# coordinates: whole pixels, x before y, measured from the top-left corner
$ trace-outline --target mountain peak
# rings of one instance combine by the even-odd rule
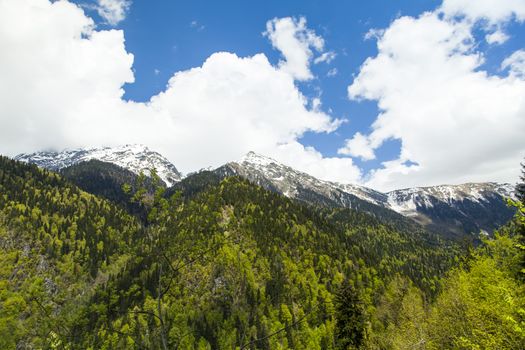
[[[60,152],[37,152],[30,154],[21,154],[15,157],[16,160],[33,163],[41,167],[56,171],[88,160],[95,159],[114,164],[131,171],[136,174],[144,173],[148,176],[150,169],[155,168],[160,178],[169,186],[181,180],[181,174],[171,162],[160,154],[150,150],[147,146],[140,144],[128,144],[126,145],[111,147],[102,147],[67,149]]]
[[[271,158],[257,153],[253,151],[250,151],[247,153],[241,158],[240,163],[244,163],[245,162],[253,164],[266,165],[268,165],[272,163],[281,164],[275,160]]]

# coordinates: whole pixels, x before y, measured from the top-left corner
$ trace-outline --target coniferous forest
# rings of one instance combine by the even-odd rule
[[[103,191],[93,183],[89,194],[71,182],[67,172],[59,174],[0,157],[0,349],[410,349],[525,349],[525,197],[518,191],[518,200],[508,202],[517,209],[515,217],[479,245],[448,239],[417,225],[393,223],[358,210],[310,206],[266,190],[237,177],[218,179],[205,172],[186,179],[167,191],[156,176],[134,178],[124,172],[114,184],[115,191]]]

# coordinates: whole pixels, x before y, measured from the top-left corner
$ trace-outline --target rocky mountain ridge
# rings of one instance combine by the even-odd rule
[[[454,235],[460,235],[464,233],[489,233],[512,218],[513,210],[506,206],[506,198],[512,197],[514,188],[511,184],[501,184],[492,182],[482,183],[469,183],[457,185],[445,185],[402,189],[383,193],[363,186],[326,181],[321,180],[264,156],[250,152],[237,162],[231,162],[215,170],[221,176],[237,175],[289,197],[309,202],[339,206],[374,212],[378,207],[396,212],[425,226],[430,226],[438,230],[444,230]],[[373,207],[368,206],[363,202],[371,203]]]
[[[172,163],[158,152],[152,151],[147,146],[135,144],[116,147],[86,148],[70,149],[59,152],[51,151],[44,151],[27,154],[22,154],[18,155],[13,159],[35,164],[43,168],[57,171],[67,167],[94,159],[105,162],[114,164],[137,174],[143,173],[149,175],[150,169],[155,168],[160,178],[165,182],[168,187],[181,180],[182,175]]]
[[[505,198],[512,197],[513,188],[512,184],[484,183],[473,183],[412,188],[396,190],[385,193],[362,186],[322,180],[265,156],[250,151],[238,161],[228,163],[211,171],[220,177],[239,176],[263,187],[282,194],[287,197],[318,205],[351,208],[390,218],[394,212],[412,219],[420,224],[448,232],[454,235],[486,233],[505,223],[513,215],[513,210],[507,207]],[[93,159],[115,164],[136,174],[143,172],[147,175],[150,168],[156,168],[160,177],[168,186],[172,186],[182,179],[182,175],[171,162],[161,155],[141,145],[125,145],[127,146],[69,150],[61,152],[40,152],[18,155],[15,159],[36,164],[47,169],[58,170]]]

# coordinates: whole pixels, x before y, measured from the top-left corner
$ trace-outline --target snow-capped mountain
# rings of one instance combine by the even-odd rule
[[[256,184],[291,198],[318,205],[350,208],[371,213],[389,220],[398,220],[406,217],[423,225],[453,235],[457,235],[492,231],[509,220],[512,216],[514,211],[506,206],[505,198],[512,196],[513,186],[509,184],[485,183],[470,183],[459,185],[448,185],[403,189],[384,193],[362,186],[321,180],[268,157],[250,152],[238,161],[228,163],[212,171],[221,178],[235,175],[243,177]],[[141,145],[125,145],[127,146],[67,150],[60,152],[40,152],[19,155],[14,159],[32,163],[51,170],[58,170],[94,159],[114,164],[126,169],[136,174],[143,172],[147,175],[150,168],[155,168],[163,181],[170,186],[180,181],[182,177],[174,165],[161,155]]]
[[[511,184],[501,184],[490,182],[486,183],[469,183],[458,185],[444,185],[429,187],[411,188],[392,191],[388,193],[388,204],[390,208],[424,225],[432,226],[438,229],[445,229],[456,234],[466,233],[488,233],[507,222],[512,216],[514,211],[507,207],[505,199],[512,197],[514,188]]]
[[[51,152],[47,151],[28,154],[20,154],[14,158],[17,160],[35,164],[43,168],[56,171],[77,164],[94,159],[114,164],[126,169],[136,174],[144,173],[148,175],[150,169],[155,168],[160,178],[169,186],[181,180],[181,174],[172,163],[160,154],[151,150],[143,145],[124,145],[126,146],[114,147],[93,148],[65,150],[61,152]]]
[[[466,200],[475,203],[485,204],[491,198],[508,198],[513,196],[514,187],[510,184],[502,184],[491,182],[486,183],[469,183],[458,185],[442,185],[430,187],[420,187],[395,190],[387,193],[389,207],[407,216],[412,216],[417,214],[418,208],[432,208],[436,202],[445,203],[452,206],[456,206],[460,203]]]
[[[320,180],[308,174],[301,172],[267,157],[250,152],[239,161],[228,163],[214,171],[221,176],[238,175],[266,188],[283,194],[288,197],[312,203],[353,208],[370,212],[377,215],[391,217],[388,212],[393,211],[411,219],[425,226],[430,226],[453,235],[468,233],[490,232],[509,220],[513,214],[513,210],[506,207],[505,198],[512,196],[513,188],[511,184],[483,183],[471,183],[459,185],[446,185],[406,189],[384,193],[362,186]]]
[[[363,201],[369,202],[383,207],[387,200],[387,196],[380,192],[364,187],[356,185],[341,184],[334,182],[320,180],[310,175],[278,162],[271,158],[257,154],[253,152],[249,152],[240,160],[236,162],[230,162],[214,171],[222,176],[228,176],[237,175],[245,178],[263,187],[273,190],[291,198],[304,200],[310,202],[319,202],[323,204],[334,204],[338,206],[349,207],[353,208]]]

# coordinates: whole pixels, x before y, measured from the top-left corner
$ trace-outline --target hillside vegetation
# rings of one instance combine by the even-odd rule
[[[132,195],[146,206],[148,215],[130,215],[125,203],[117,204],[85,192],[56,174],[0,157],[0,348],[15,349],[406,349],[484,349],[488,348],[517,349],[524,346],[524,295],[521,268],[523,260],[519,242],[523,228],[523,207],[519,210],[515,220],[500,231],[496,239],[465,255],[460,247],[414,226],[391,225],[365,213],[347,209],[317,208],[298,203],[235,177],[219,180],[204,176],[182,184],[174,195],[166,196],[162,186],[154,192],[136,187],[118,194],[118,201]]]

